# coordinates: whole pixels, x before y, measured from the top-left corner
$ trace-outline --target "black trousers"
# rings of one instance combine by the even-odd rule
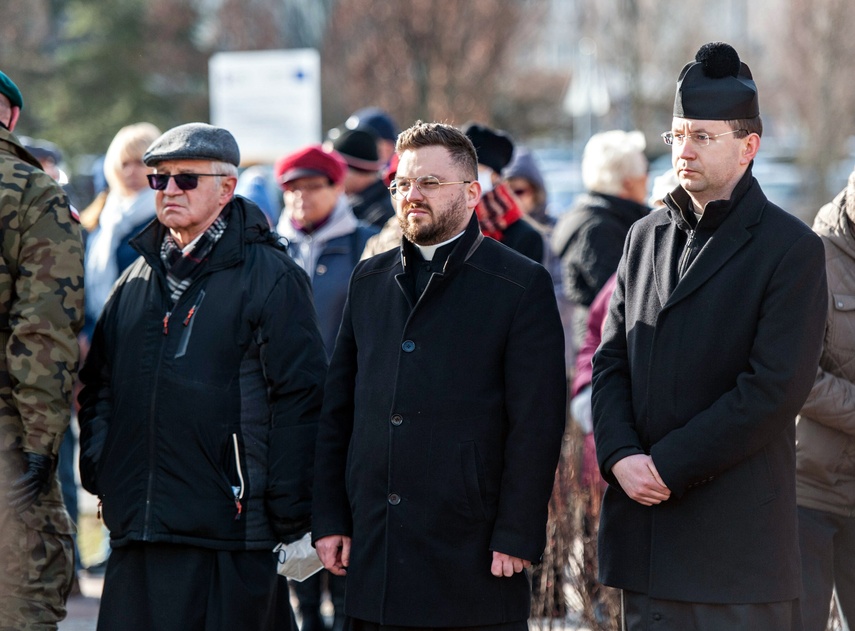
[[[528,631],[528,624],[527,620],[491,625],[460,627],[445,627],[439,628],[417,627],[390,625],[382,625],[353,618],[348,617],[345,627],[345,631]]]
[[[113,549],[108,561],[97,626],[98,631],[232,631],[238,629],[251,629],[261,631],[296,631],[296,625],[290,605],[287,581],[276,573],[277,560],[272,551],[219,551],[183,545],[155,543],[138,543]]]
[[[624,590],[621,594],[622,631],[802,631],[798,600],[771,603],[721,604],[691,603],[650,598],[648,595]]]
[[[828,619],[832,592],[835,596],[844,631],[850,631],[849,621],[855,621],[855,517],[847,517],[798,506],[799,526],[799,540],[802,562],[802,582],[801,609],[805,631],[825,631]]]

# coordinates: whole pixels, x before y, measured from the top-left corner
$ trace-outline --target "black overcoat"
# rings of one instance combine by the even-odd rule
[[[678,189],[669,205],[634,224],[627,238],[601,346],[592,366],[595,434],[599,465],[610,484],[604,499],[599,538],[600,575],[603,583],[664,599],[713,603],[780,602],[798,597],[800,587],[794,487],[794,419],[812,386],[822,342],[826,308],[826,285],[822,242],[805,224],[769,202],[748,171],[732,201],[711,202],[706,211],[728,212],[681,280],[677,276],[677,258],[682,255],[687,236],[678,224]],[[673,496],[658,506],[645,507],[626,496],[609,470],[618,459],[633,453],[648,453]]]
[[[429,627],[485,625],[526,619],[529,612],[529,586],[525,573],[499,579],[491,575],[492,549],[536,562],[544,549],[547,509],[564,426],[565,390],[563,335],[550,276],[544,268],[492,239],[483,239],[474,216],[446,262],[443,273],[434,274],[420,299],[414,305],[405,266],[410,244],[361,262],[354,270],[341,328],[331,362],[318,442],[313,513],[313,539],[336,534],[352,536],[345,609],[349,616],[384,624]]]

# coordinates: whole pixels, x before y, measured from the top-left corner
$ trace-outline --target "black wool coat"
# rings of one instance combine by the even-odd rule
[[[475,216],[451,253],[442,272],[434,274],[422,296],[414,302],[406,266],[413,253],[410,243],[361,262],[354,271],[340,332],[330,366],[316,454],[315,500],[313,504],[313,539],[334,535],[353,536],[345,606],[347,615],[381,624],[436,627],[480,625],[525,620],[529,612],[529,584],[524,573],[496,579],[490,572],[493,550],[537,562],[544,548],[547,511],[564,426],[565,394],[563,335],[550,276],[542,267],[495,241],[482,237]]]
[[[731,199],[708,204],[699,229],[690,230],[678,207],[689,199],[681,188],[669,205],[634,224],[627,237],[602,342],[593,364],[593,406],[597,453],[602,473],[610,483],[603,502],[599,540],[600,575],[603,583],[664,599],[711,603],[773,602],[797,598],[800,586],[800,563],[796,532],[794,419],[813,383],[822,342],[826,308],[826,281],[822,242],[805,224],[769,202],[748,170]],[[610,471],[615,462],[632,453],[649,453],[672,496],[660,505],[645,507],[627,497]],[[704,245],[681,279],[676,271],[686,242]],[[702,228],[707,219],[720,222],[711,234]]]

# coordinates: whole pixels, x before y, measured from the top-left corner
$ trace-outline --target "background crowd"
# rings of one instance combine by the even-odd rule
[[[240,168],[239,149],[222,138],[207,147],[209,130],[175,128],[164,133],[150,122],[133,122],[117,131],[94,175],[99,185],[94,198],[78,214],[85,256],[78,256],[85,285],[85,303],[78,304],[69,329],[76,333],[82,363],[94,345],[96,355],[82,376],[87,388],[79,397],[85,409],[80,419],[88,428],[82,433],[86,443],[80,455],[84,472],[91,476],[83,484],[103,498],[110,497],[99,460],[104,444],[102,421],[105,392],[116,387],[120,403],[134,409],[136,390],[150,368],[144,361],[135,366],[128,365],[150,353],[152,335],[167,334],[170,323],[182,333],[166,351],[178,358],[187,353],[195,313],[229,292],[230,287],[246,296],[277,296],[286,289],[277,283],[268,284],[247,271],[209,281],[199,268],[187,268],[180,253],[187,248],[200,248],[196,240],[201,233],[205,262],[228,266],[231,260],[213,256],[212,251],[224,256],[224,247],[213,248],[222,238],[222,246],[232,243],[233,234],[253,233],[251,250],[268,269],[289,279],[288,292],[264,305],[247,300],[238,305],[271,326],[277,321],[281,327],[290,317],[305,323],[316,316],[294,315],[293,295],[299,295],[298,304],[312,304],[316,313],[318,335],[305,332],[312,327],[291,325],[288,341],[299,346],[299,352],[280,349],[278,363],[290,363],[291,369],[281,366],[281,381],[272,380],[271,391],[288,391],[277,404],[290,400],[288,413],[306,416],[317,414],[320,404],[314,390],[321,382],[320,373],[329,361],[341,368],[340,383],[348,385],[347,359],[355,366],[365,360],[352,349],[353,357],[333,356],[342,320],[355,317],[346,311],[354,269],[365,270],[379,262],[359,263],[373,256],[401,247],[402,241],[419,244],[418,237],[410,239],[396,216],[395,187],[402,181],[399,166],[400,151],[394,153],[394,144],[402,129],[387,112],[369,103],[330,131],[322,143],[306,146],[283,156],[268,168]],[[628,336],[614,325],[634,315],[643,321],[651,311],[642,311],[641,315],[620,311],[632,302],[634,287],[646,287],[650,296],[656,294],[647,281],[629,278],[638,271],[625,266],[619,271],[621,260],[627,256],[627,238],[636,223],[650,217],[651,209],[663,207],[667,198],[674,208],[680,205],[680,184],[673,169],[651,174],[643,135],[637,131],[612,130],[593,135],[586,144],[580,167],[585,190],[559,218],[547,211],[547,189],[535,155],[505,131],[477,121],[470,121],[458,129],[475,150],[475,170],[471,182],[478,182],[480,195],[470,204],[475,228],[462,227],[499,242],[546,268],[563,336],[563,374],[569,394],[565,447],[560,460],[554,495],[568,494],[560,480],[572,478],[571,491],[585,498],[582,514],[576,519],[578,530],[573,534],[585,543],[580,561],[580,588],[585,595],[587,621],[593,626],[610,629],[617,618],[616,594],[597,579],[596,540],[605,488],[627,486],[620,477],[602,476],[601,471],[612,472],[620,460],[598,464],[595,443],[597,371],[607,373],[608,352],[628,352],[617,345]],[[855,201],[855,173],[846,188],[820,210],[812,227],[824,244],[828,289],[819,302],[827,300],[828,316],[820,328],[824,329],[823,345],[813,385],[793,427],[792,444],[796,446],[797,468],[795,495],[798,505],[798,535],[803,577],[801,600],[805,629],[820,630],[829,622],[829,601],[837,607],[843,628],[848,628],[846,618],[855,608],[855,582],[851,560],[855,551],[855,522],[851,516],[855,497],[855,451],[853,413],[855,409],[855,386],[853,382],[855,331],[852,282],[855,259]],[[76,437],[80,432],[73,422],[70,431],[56,433],[56,445],[47,444],[43,450],[27,450],[29,480],[12,498],[13,506],[28,508],[33,499],[27,494],[47,487],[53,513],[44,513],[59,534],[72,536],[72,522],[80,521],[77,510]],[[346,579],[342,573],[323,571],[303,582],[291,582],[299,627],[304,631],[318,631],[328,626],[335,631],[344,629],[344,599]],[[204,189],[206,176],[235,179],[231,189],[212,194],[224,195],[222,226],[216,221],[200,233],[167,224],[157,212],[156,195]],[[19,146],[13,132],[17,118],[13,113],[6,118],[4,142],[14,147],[5,151],[49,175],[59,188],[68,181],[57,167],[63,161],[60,148],[46,140],[21,137]],[[233,451],[229,445],[226,458],[234,458],[234,469],[229,469],[231,488],[236,490],[229,509],[238,511],[234,521],[245,520],[247,530],[259,525],[257,516],[242,513],[244,506],[254,505],[248,493],[255,491],[242,477],[243,460],[248,471],[265,457],[238,443],[236,437]],[[292,507],[271,507],[273,533],[259,529],[250,536],[246,532],[208,533],[207,537],[245,537],[261,546],[273,541],[284,541],[303,531],[299,522],[305,515]],[[189,572],[209,569],[209,560],[174,558],[157,551],[157,556],[133,557],[120,545],[121,564],[129,575],[138,577],[153,567],[174,567]],[[443,273],[454,260],[442,245],[429,259],[423,249],[409,253],[423,271],[415,271],[410,306],[417,304],[421,295],[436,289],[430,283],[433,274]],[[133,312],[143,302],[136,294],[153,290],[140,288],[150,283],[142,261],[162,261],[167,271],[160,313]],[[206,408],[213,415],[219,406],[236,414],[212,386],[230,384],[213,366],[200,365],[197,380],[175,375],[175,387],[208,380],[204,388],[199,386],[199,398],[209,398]],[[262,406],[256,364],[267,366],[265,352],[259,349],[249,358],[237,358],[241,379],[241,405]],[[734,102],[735,115],[724,117],[687,102],[682,119],[726,121],[753,118],[743,114],[744,101]],[[545,580],[534,582],[535,598],[546,598],[546,593],[557,590],[562,598],[568,588],[561,574],[543,566],[534,573],[546,574]],[[118,515],[115,502],[110,508],[114,518],[127,527],[127,531],[107,533],[119,542],[139,536],[148,541],[151,533],[137,534],[132,526],[134,507],[129,499]],[[10,78],[0,74],[0,92],[8,113],[21,108],[24,100]],[[135,605],[127,594],[111,593],[104,620],[119,620]],[[407,186],[428,197],[415,173],[420,162],[410,154],[404,164],[411,180]],[[610,566],[605,570],[606,582],[615,585],[640,583]],[[279,622],[290,613],[284,602],[276,600],[252,606],[269,609]],[[186,165],[203,159],[223,165],[221,173],[196,172]],[[722,339],[730,333],[749,341],[748,334],[734,333],[740,315],[734,313],[721,324]],[[59,225],[65,225],[78,211],[64,202],[50,206],[59,214]],[[686,214],[686,233],[703,239],[700,217]],[[306,485],[306,481],[287,477],[295,472],[270,469],[259,476],[283,475],[284,485]],[[163,533],[183,526],[182,517],[163,517]],[[815,247],[794,267],[805,270],[807,259],[821,262],[820,250]],[[550,522],[571,519],[567,513],[561,514],[553,496]],[[163,228],[163,223],[177,235],[173,244],[161,246]],[[787,446],[782,443],[779,451],[771,452],[772,468],[786,457]],[[626,412],[605,404],[602,385],[599,405],[617,418]],[[305,391],[298,395],[293,392],[294,372],[300,372]],[[238,575],[252,570],[253,566],[221,568],[217,571]],[[592,359],[605,334],[606,351],[592,369]],[[200,413],[180,406],[169,412],[179,418]],[[205,278],[201,291],[184,296],[184,292],[200,278]],[[324,600],[331,602],[335,612],[331,620],[321,612]],[[173,322],[172,313],[187,300],[190,309]],[[64,521],[64,511],[58,509],[60,489],[72,521]],[[224,621],[243,614],[240,608],[219,613]],[[154,596],[158,587],[154,576],[143,587]],[[76,559],[75,572],[83,572],[79,552],[65,551]],[[293,442],[296,430],[284,422],[281,428]],[[781,235],[802,234],[801,228],[781,228]],[[42,179],[39,184],[56,196],[62,193]],[[113,382],[113,370],[129,381],[122,385]],[[682,492],[709,481],[687,481]],[[190,603],[198,595],[189,590],[181,597]],[[352,333],[354,350],[360,337],[358,327]],[[111,554],[105,545],[101,559],[92,559],[94,565]],[[223,327],[237,320],[223,313]],[[176,396],[165,385],[159,396]],[[65,396],[69,411],[77,412],[70,397]],[[74,588],[74,577],[69,575],[66,593]],[[237,339],[252,334],[237,330],[232,335]],[[135,344],[121,342],[121,335],[130,335]],[[749,271],[741,266],[731,282]],[[303,271],[308,282],[304,283],[292,267]],[[717,315],[711,312],[709,325],[694,325],[709,329]],[[532,325],[549,327],[549,315],[544,315],[544,322]],[[48,478],[56,467],[59,484]],[[115,569],[112,579],[118,584],[123,578]],[[113,305],[107,316],[101,316],[107,304]],[[64,360],[69,366],[77,360],[70,355]],[[61,612],[64,603],[55,603],[53,609]],[[530,395],[538,386],[532,382],[527,391]],[[760,498],[761,505],[773,502],[771,498]],[[620,537],[627,544],[633,537],[625,534]],[[217,334],[195,331],[197,337]],[[598,435],[598,447],[608,442]],[[771,260],[768,249],[760,259]],[[762,274],[759,263],[751,271]],[[676,600],[691,600],[692,595],[682,596]],[[622,508],[628,514],[639,507]],[[616,290],[618,299],[610,304],[610,300]],[[607,317],[612,318],[611,330],[606,325]],[[803,373],[808,362],[799,361]],[[745,327],[752,328],[757,322],[749,321]],[[626,447],[617,447],[610,457]],[[624,453],[624,458],[642,454]],[[644,278],[655,278],[652,270]],[[353,402],[334,403],[345,407]],[[210,482],[199,480],[200,488]],[[204,520],[204,511],[195,517]],[[491,314],[498,322],[501,314]],[[235,190],[240,196],[231,201]],[[114,289],[118,280],[121,293]],[[805,358],[814,351],[807,348]],[[710,344],[724,343],[719,338]],[[814,289],[825,290],[820,283]],[[173,440],[180,442],[180,432]]]

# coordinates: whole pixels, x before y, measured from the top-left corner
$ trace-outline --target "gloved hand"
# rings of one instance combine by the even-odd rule
[[[26,453],[27,467],[26,471],[13,482],[7,495],[11,507],[21,513],[32,505],[40,494],[48,490],[53,470],[53,459],[48,456],[34,453]]]

